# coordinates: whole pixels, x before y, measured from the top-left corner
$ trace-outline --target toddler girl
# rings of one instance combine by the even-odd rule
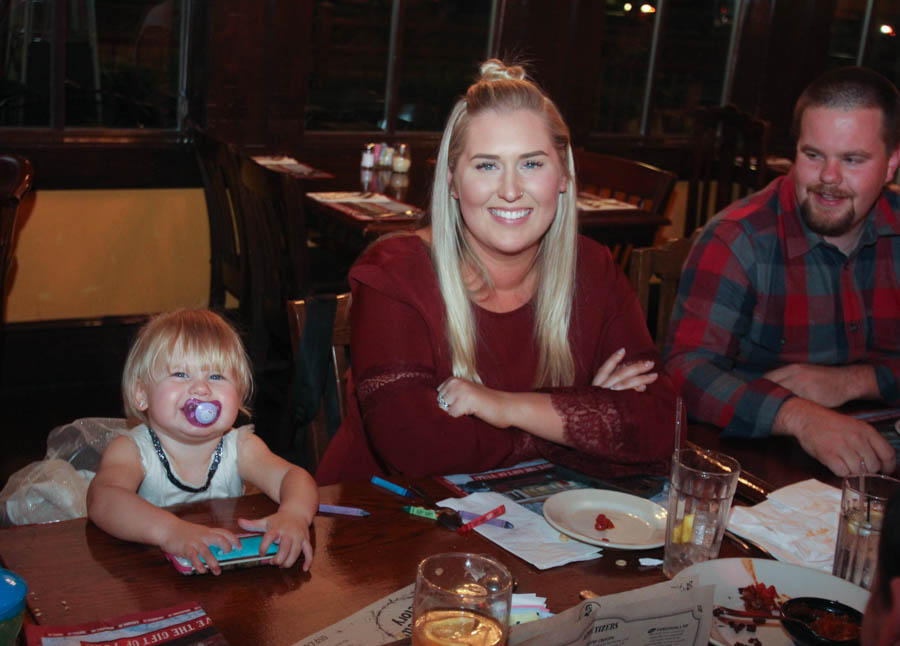
[[[122,390],[126,414],[143,422],[109,444],[87,494],[88,518],[107,532],[122,539],[158,545],[165,551],[189,559],[198,572],[221,573],[221,568],[208,547],[214,544],[226,552],[239,546],[239,540],[231,531],[186,522],[161,507],[184,502],[242,495],[244,481],[254,484],[279,504],[278,512],[257,520],[238,519],[243,530],[265,532],[259,550],[262,555],[274,541],[280,546],[270,562],[285,568],[292,566],[303,552],[303,571],[310,568],[313,550],[309,540],[309,527],[318,505],[318,491],[309,473],[273,454],[249,426],[231,428],[239,412],[244,410],[252,390],[252,377],[246,353],[236,331],[216,314],[201,310],[181,310],[156,316],[141,329],[130,351],[123,373]]]

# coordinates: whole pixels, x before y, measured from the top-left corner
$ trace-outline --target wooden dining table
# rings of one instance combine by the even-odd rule
[[[409,501],[362,481],[321,487],[319,502],[363,508],[372,514],[367,517],[320,515],[315,518],[312,536],[315,554],[310,572],[264,566],[224,572],[221,576],[178,574],[158,548],[117,540],[84,519],[0,529],[0,563],[26,579],[28,620],[37,624],[70,625],[197,601],[230,644],[290,645],[413,583],[417,563],[430,554],[447,551],[479,552],[495,556],[509,568],[517,582],[517,591],[546,597],[548,607],[554,614],[578,604],[582,589],[603,595],[650,585],[666,580],[659,567],[642,567],[637,559],[646,556],[662,558],[662,548],[632,551],[605,549],[602,558],[574,563],[541,571],[476,533],[461,535],[431,521],[409,515],[400,508]],[[737,441],[720,438],[714,428],[691,426],[687,440],[737,456],[745,476],[758,486],[774,488],[813,477],[835,484],[838,479],[802,451],[791,438]],[[275,504],[261,494],[178,507],[176,513],[192,521],[237,530],[236,518],[264,516],[274,510]],[[392,478],[396,483],[416,485],[437,501],[452,493],[435,479]],[[720,556],[763,556],[756,548],[724,540]],[[753,487],[741,486],[734,504],[752,504],[761,498]]]

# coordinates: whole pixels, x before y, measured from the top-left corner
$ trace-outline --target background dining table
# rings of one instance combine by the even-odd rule
[[[378,237],[387,233],[411,230],[424,225],[429,207],[434,174],[433,160],[414,160],[408,172],[397,173],[388,168],[361,169],[356,156],[349,154],[340,157],[334,156],[319,161],[299,159],[327,173],[330,177],[310,177],[296,176],[305,193],[318,192],[351,191],[380,193],[421,210],[422,218],[385,217],[359,219],[320,201],[307,197],[305,204],[310,228],[316,230],[339,251],[355,255]],[[579,208],[579,231],[611,247],[628,244],[638,247],[653,245],[657,230],[670,223],[665,216],[611,200],[602,205],[597,204],[598,200],[592,205],[583,202]]]
[[[321,487],[319,502],[360,507],[370,512],[368,517],[317,515],[312,536],[316,552],[310,572],[266,566],[228,571],[217,577],[210,575],[185,576],[176,572],[157,548],[115,539],[84,519],[0,529],[0,561],[28,582],[28,620],[38,624],[69,625],[167,607],[187,601],[198,601],[230,644],[292,645],[414,582],[416,564],[428,555],[445,551],[490,553],[508,566],[517,582],[517,591],[546,597],[548,607],[554,614],[578,604],[582,589],[603,595],[650,585],[666,580],[659,567],[641,567],[638,557],[662,557],[662,548],[632,551],[605,549],[602,558],[574,563],[541,571],[473,531],[463,535],[401,510],[408,500],[361,481]],[[837,479],[787,439],[736,442],[719,438],[714,428],[690,426],[688,441],[722,450],[738,457],[744,472],[757,487],[779,487],[812,477],[834,484]],[[276,507],[267,497],[259,494],[180,507],[178,513],[187,519],[237,530],[236,518],[264,516]],[[410,479],[395,477],[394,482],[416,485],[437,501],[452,494],[434,478]],[[763,556],[757,549],[725,540],[720,556]],[[761,493],[742,485],[736,495],[736,504],[754,504]]]

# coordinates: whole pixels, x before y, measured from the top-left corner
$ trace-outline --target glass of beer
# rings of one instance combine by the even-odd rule
[[[867,589],[871,587],[877,565],[878,546],[880,540],[883,514],[889,498],[900,489],[900,481],[888,476],[877,474],[847,477],[843,480],[841,507],[832,574]]]
[[[513,582],[511,574],[503,564],[490,556],[468,553],[440,553],[426,558],[418,565],[413,606],[412,646],[503,646],[507,642]]]

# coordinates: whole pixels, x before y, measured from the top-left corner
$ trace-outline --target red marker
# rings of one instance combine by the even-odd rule
[[[476,518],[457,529],[458,533],[463,534],[471,530],[479,525],[504,514],[505,514],[505,505],[500,505],[500,506]]]

